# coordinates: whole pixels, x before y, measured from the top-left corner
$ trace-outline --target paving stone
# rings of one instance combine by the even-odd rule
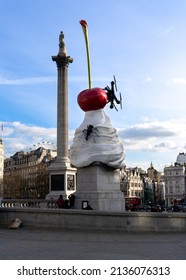
[[[1,246],[0,251],[0,260],[49,260],[47,259],[56,260],[105,260],[166,260],[186,260],[186,240],[185,233],[159,233],[155,232],[147,233],[131,233],[107,231],[94,231],[72,230],[59,230],[23,228],[15,230],[0,228],[0,242]]]

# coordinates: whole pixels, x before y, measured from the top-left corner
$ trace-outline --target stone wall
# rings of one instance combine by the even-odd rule
[[[156,213],[140,212],[136,213],[128,212],[120,213],[115,212],[111,213],[91,210],[51,209],[11,208],[0,208],[0,227],[7,227],[13,219],[20,218],[23,222],[23,226],[26,227],[50,228],[67,229],[98,230],[109,230],[129,232],[186,232],[186,213]]]

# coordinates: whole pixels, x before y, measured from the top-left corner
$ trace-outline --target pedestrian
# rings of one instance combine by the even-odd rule
[[[56,204],[58,208],[63,208],[64,204],[65,200],[64,202],[63,195],[60,195],[56,201]]]
[[[69,209],[70,208],[69,201],[67,198],[64,202],[63,208],[65,209]]]
[[[70,205],[70,208],[73,208],[74,207],[75,199],[75,195],[73,193],[68,196]]]

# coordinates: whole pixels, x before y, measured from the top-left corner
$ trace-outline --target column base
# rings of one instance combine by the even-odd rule
[[[58,195],[63,195],[64,199],[67,199],[69,195],[75,192],[76,190],[76,174],[77,170],[76,168],[72,168],[68,162],[61,162],[59,158],[52,162],[51,164],[48,168],[49,174],[49,193],[46,195],[46,199],[56,199],[60,196]]]

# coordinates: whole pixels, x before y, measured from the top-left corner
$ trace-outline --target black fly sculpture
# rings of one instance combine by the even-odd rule
[[[95,129],[93,125],[88,125],[86,130],[85,128],[83,131],[84,135],[85,133],[85,138],[87,142],[90,135],[90,134],[94,133],[92,134],[96,134],[96,136],[98,136],[99,138],[99,136],[95,131],[96,127]]]
[[[115,94],[115,90],[117,93],[117,89],[116,80],[115,76],[113,76],[114,80],[112,81],[111,82],[111,87],[107,86],[103,89],[106,91],[108,99],[108,104],[110,101],[110,107],[111,109],[115,108],[118,112],[118,110],[114,102],[116,102],[118,105],[119,103],[122,110],[122,101],[121,92],[120,95],[120,99],[118,100]]]

